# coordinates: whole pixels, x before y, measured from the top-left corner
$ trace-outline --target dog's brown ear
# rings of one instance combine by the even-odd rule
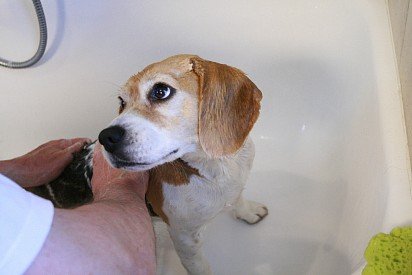
[[[193,70],[199,79],[199,121],[198,132],[200,143],[204,151],[211,157],[219,157],[229,155],[235,153],[243,144],[258,117],[262,95],[260,91],[252,81],[241,71],[237,69],[226,65],[204,60],[195,56],[191,61]]]

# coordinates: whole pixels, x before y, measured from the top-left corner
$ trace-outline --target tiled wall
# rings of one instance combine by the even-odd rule
[[[388,1],[394,40],[398,63],[404,108],[410,155],[412,158],[412,0],[390,0]]]

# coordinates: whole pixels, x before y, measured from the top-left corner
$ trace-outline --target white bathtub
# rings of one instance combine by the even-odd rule
[[[192,1],[123,1],[94,1],[43,1],[49,26],[50,37],[47,55],[37,67],[19,71],[0,68],[0,158],[8,158],[22,153],[51,138],[82,136],[96,137],[99,131],[115,116],[117,87],[131,75],[148,64],[177,53],[195,53],[205,58],[236,66],[248,73],[264,94],[261,116],[252,134],[257,148],[254,169],[246,189],[246,197],[265,203],[269,209],[269,216],[259,224],[250,226],[234,220],[225,212],[207,228],[204,248],[215,274],[350,274],[362,266],[364,250],[369,239],[378,232],[412,222],[412,206],[410,188],[410,170],[399,85],[386,2],[367,0],[335,1],[209,1],[203,3]],[[30,1],[3,0],[0,4],[0,56],[20,59],[31,54],[37,43],[33,16],[30,12]],[[167,239],[159,237],[160,274],[185,274]]]

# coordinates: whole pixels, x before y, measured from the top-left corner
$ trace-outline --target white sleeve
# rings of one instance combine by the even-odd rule
[[[26,191],[14,182],[0,174],[0,274],[21,274],[25,272],[31,264],[41,249],[48,235],[53,220],[54,208],[51,202]]]

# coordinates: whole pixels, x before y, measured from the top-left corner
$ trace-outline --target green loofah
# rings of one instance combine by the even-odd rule
[[[412,227],[404,227],[402,228],[394,228],[390,234],[391,235],[380,233],[374,236],[370,241],[364,255],[368,265],[363,270],[362,275],[390,275],[394,274],[407,275],[412,275]]]

